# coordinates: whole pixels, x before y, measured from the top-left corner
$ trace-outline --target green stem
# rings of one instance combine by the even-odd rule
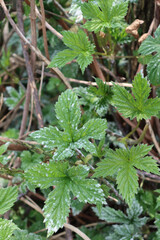
[[[121,139],[121,142],[124,143],[127,148],[128,144],[128,141],[127,141],[132,134],[136,131],[140,124],[140,120],[139,120],[135,128],[133,128],[131,132],[128,133],[125,137]]]
[[[150,125],[146,124],[143,130],[141,135],[140,135],[139,139],[136,140],[135,144],[139,144],[141,141],[142,143],[142,141],[144,138],[149,127],[149,126]]]
[[[149,127],[149,126],[150,125],[146,124],[143,130],[141,135],[140,135],[139,139],[135,140],[128,138],[125,140],[125,145],[136,145],[140,143],[140,141],[141,143],[144,138]]]

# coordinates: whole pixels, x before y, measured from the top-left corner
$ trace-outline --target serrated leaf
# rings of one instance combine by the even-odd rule
[[[68,162],[52,162],[48,164],[40,164],[33,168],[28,169],[25,174],[26,179],[33,184],[43,189],[46,188],[50,187],[50,186],[58,184],[60,182],[61,182],[65,181],[66,175],[65,171],[66,172],[68,168]]]
[[[88,202],[92,204],[96,204],[105,203],[104,193],[97,181],[92,179],[85,179],[88,175],[89,169],[88,167],[79,165],[79,166],[70,168],[68,162],[50,162],[52,163],[39,165],[36,168],[28,169],[25,174],[25,178],[30,182],[36,185],[41,188],[47,188],[51,186],[55,185],[56,187],[49,195],[46,201],[44,209],[45,220],[46,226],[48,229],[48,236],[49,236],[63,226],[69,213],[70,201],[70,191],[75,196],[82,202]]]
[[[46,200],[44,208],[43,207],[45,219],[44,221],[48,230],[48,236],[50,236],[55,232],[57,232],[60,227],[61,229],[66,221],[68,214],[69,216],[71,198],[70,197],[70,192],[68,188],[67,184],[60,184],[56,186],[55,190],[51,192],[48,196],[47,200]]]
[[[10,240],[13,233],[15,229],[18,229],[18,227],[11,221],[5,219],[1,219],[0,217],[0,239],[3,240]]]
[[[144,119],[148,119],[152,116],[157,116],[160,110],[160,99],[156,97],[156,98],[152,99],[148,99],[149,94],[151,89],[148,84],[147,80],[141,76],[140,72],[139,74],[137,74],[133,82],[133,86],[132,93],[133,93],[135,98],[124,88],[119,86],[115,84],[113,90],[114,90],[113,103],[117,108],[119,112],[123,114],[123,116],[127,118],[128,117],[132,119],[136,117],[138,121],[144,118]]]
[[[155,38],[154,36],[154,38],[150,35],[143,41],[138,51],[140,53],[144,55],[148,55],[153,53],[154,52],[160,53],[160,42],[159,38],[160,34],[160,26],[159,26],[154,33]]]
[[[4,214],[6,212],[12,207],[14,203],[17,199],[18,195],[17,187],[9,187],[5,188],[0,188],[0,215]]]
[[[74,181],[70,182],[70,189],[73,193],[78,199],[79,201],[87,203],[87,202],[92,204],[96,204],[100,203],[105,204],[104,196],[103,191],[100,187],[100,183],[99,185],[96,180],[90,179],[78,180],[80,179],[75,179]]]
[[[69,49],[66,49],[60,52],[58,52],[58,54],[54,57],[52,61],[48,67],[58,67],[60,68],[67,64],[69,62],[70,62],[77,57],[77,52]]]
[[[137,229],[144,225],[146,223],[147,219],[146,217],[140,218],[142,217],[139,217],[143,210],[143,208],[139,205],[138,201],[134,200],[130,208],[127,208],[127,215],[125,215],[122,211],[113,209],[113,208],[107,206],[102,208],[101,212],[100,213],[96,207],[91,208],[93,209],[93,210],[99,218],[100,219],[105,221],[109,223],[114,223],[125,224],[129,225],[131,224],[133,225],[135,229]]]
[[[118,240],[122,240],[137,239],[135,238],[140,237],[139,233],[137,231],[136,233],[134,227],[131,223],[131,225],[127,225],[125,224],[123,225],[115,225],[113,226],[114,230],[114,233],[109,235],[109,237],[106,237],[106,240],[113,240],[111,239]]]
[[[62,160],[69,157],[74,156],[75,150],[83,148],[91,153],[95,153],[96,151],[94,144],[89,141],[90,138],[94,138],[99,140],[105,136],[105,131],[107,127],[107,123],[105,119],[93,119],[84,124],[84,126],[80,129],[78,129],[78,125],[80,121],[80,108],[77,96],[72,90],[68,90],[61,94],[56,105],[56,113],[60,126],[65,130],[61,132],[58,128],[50,126],[48,128],[44,128],[31,134],[32,137],[39,143],[43,144],[46,149],[51,150],[57,148],[52,159],[57,160]]]
[[[14,236],[12,236],[11,240],[42,240],[42,237],[33,233],[29,233],[25,230],[16,229],[14,232]]]
[[[55,106],[56,115],[58,120],[59,120],[59,123],[61,126],[65,131],[65,132],[70,133],[70,137],[72,138],[74,134],[74,131],[77,130],[78,125],[80,121],[81,112],[80,111],[80,107],[77,96],[74,92],[68,91],[64,91],[66,92],[62,93],[58,100],[58,101]]]
[[[95,169],[95,172],[94,177],[98,177],[102,176],[105,177],[110,175],[111,176],[117,173],[117,177],[116,178],[118,186],[118,188],[120,192],[128,204],[132,205],[131,204],[135,194],[137,193],[138,185],[138,180],[137,173],[135,167],[148,172],[152,172],[158,174],[159,174],[159,172],[157,164],[155,160],[147,156],[145,156],[151,149],[151,147],[146,145],[141,144],[143,145],[133,146],[132,148],[128,149],[117,149],[114,151],[110,149],[108,150],[107,154],[107,158],[103,159],[100,163],[96,164],[98,165],[97,169]]]
[[[64,31],[63,34],[63,41],[66,46],[71,49],[62,50],[64,51],[58,53],[53,59],[48,67],[60,67],[64,66],[67,62],[71,61],[75,58],[77,58],[77,61],[83,73],[85,69],[93,60],[92,54],[94,53],[94,45],[90,43],[87,36],[84,31],[80,30],[77,33],[69,31]]]
[[[128,218],[127,217],[122,211],[113,209],[113,208],[106,206],[107,207],[103,207],[100,213],[99,213],[98,209],[94,207],[92,208],[93,210],[99,218],[100,219],[105,221],[109,223],[121,223],[126,224],[124,223],[128,224],[129,222]]]
[[[105,133],[103,130],[106,128],[106,121],[104,121],[101,119],[93,119],[89,120],[87,123],[86,122],[83,126],[79,131],[79,133],[81,137],[81,138],[85,138],[87,136],[88,138],[92,138],[100,140],[101,139],[104,137]],[[98,129],[97,127],[98,125]]]
[[[134,197],[137,192],[138,186],[138,178],[136,170],[131,166],[129,165],[131,164],[126,164],[122,169],[118,171],[117,180],[118,188],[120,193],[129,205],[131,205],[132,201]]]
[[[156,30],[154,34],[155,37],[149,36],[143,41],[138,51],[141,54],[145,56],[146,55],[152,54],[150,58],[147,63],[147,69],[148,77],[150,81],[153,85],[157,85],[159,84],[160,68],[160,39],[160,25]],[[154,54],[152,53],[158,53],[156,54],[152,55]]]
[[[110,0],[99,0],[97,4],[91,2],[82,4],[81,7],[82,12],[84,17],[89,20],[84,25],[84,27],[88,29],[90,31],[98,32],[99,31],[105,31],[106,28],[109,28],[122,27],[122,21],[124,18],[127,12],[128,7],[128,3],[127,1],[125,2]]]
[[[137,200],[134,199],[132,204],[130,208],[127,208],[127,216],[130,222],[130,223],[134,225],[134,227],[138,229],[139,228],[145,224],[147,220],[147,217],[140,217],[141,213],[143,212],[143,208],[140,205]]]

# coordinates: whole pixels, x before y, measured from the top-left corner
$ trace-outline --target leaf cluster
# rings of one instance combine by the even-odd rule
[[[127,12],[128,6],[128,2],[126,1],[121,1],[107,0],[109,1],[103,0],[98,0],[96,3],[92,2],[82,4],[81,7],[82,12],[84,17],[88,20],[83,26],[85,28],[90,31],[98,32],[100,31],[104,32],[106,28],[123,28],[121,27],[125,25],[124,24],[123,20]]]
[[[97,208],[94,207],[93,209],[96,214],[99,218],[100,219],[105,221],[108,223],[112,223],[119,224],[121,225],[114,225],[113,230],[113,232],[109,234],[110,235],[106,238],[107,240],[112,239],[134,239],[139,236],[141,235],[140,232],[142,226],[146,223],[147,219],[146,217],[140,217],[140,216],[142,213],[143,209],[140,205],[136,200],[134,200],[130,208],[127,208],[126,212],[127,214],[126,216],[122,211],[113,209],[113,208],[107,206],[102,208],[100,213]]]
[[[56,127],[49,126],[34,132],[31,135],[37,142],[42,144],[49,150],[54,150],[54,148],[57,148],[53,156],[53,160],[62,160],[69,157],[72,157],[77,149],[84,149],[88,152],[92,153],[96,153],[96,149],[93,143],[90,142],[89,139],[92,138],[99,140],[104,137],[107,126],[106,120],[102,119],[92,119],[87,122],[80,128],[78,128],[80,121],[81,114],[80,110],[80,106],[76,95],[72,90],[67,90],[59,97],[58,101],[55,106],[56,115],[60,126],[64,131],[61,131]],[[99,126],[99,128],[96,127]]]

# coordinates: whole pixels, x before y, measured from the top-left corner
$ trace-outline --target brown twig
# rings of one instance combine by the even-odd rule
[[[39,0],[40,4],[41,11],[42,17],[41,19],[42,27],[43,36],[44,46],[46,58],[49,60],[50,59],[49,54],[48,48],[47,37],[46,31],[45,20],[45,12],[44,7],[43,0]]]
[[[68,81],[73,82],[80,84],[88,85],[97,86],[97,83],[95,82],[93,82],[81,80],[70,78],[68,78]],[[119,86],[132,88],[133,87],[132,84],[128,83],[122,83],[116,82],[115,84],[119,85]],[[53,77],[55,77],[55,75],[51,73],[45,72],[44,71],[44,76]],[[113,83],[111,82],[105,82],[106,85],[113,86]],[[35,71],[40,74],[41,74],[41,71],[39,70]]]
[[[111,71],[103,65],[99,63],[100,68],[104,71],[111,76],[117,81],[118,81],[121,79],[118,77]]]
[[[160,154],[160,147],[157,141],[153,130],[151,124],[149,120],[146,120],[146,122],[149,126],[149,129],[151,136],[152,139],[156,149],[157,149],[158,154]]]
[[[27,49],[27,45],[26,47],[25,42],[21,37],[21,43],[23,51],[23,54],[25,59],[26,67],[28,75],[30,86],[33,92],[34,97],[35,111],[37,116],[39,128],[43,127],[44,126],[43,122],[42,113],[39,100],[38,97],[37,90],[36,86],[32,69],[29,59],[29,55],[26,49]],[[17,0],[17,13],[19,28],[19,30],[24,37],[24,28],[23,21],[22,6],[22,2],[21,0]],[[4,10],[5,14],[9,14],[9,11],[5,12],[7,9]],[[4,9],[5,4],[4,6],[3,2],[4,4],[3,0],[1,3]],[[8,17],[13,21],[10,17],[10,15],[6,16]]]
[[[66,18],[69,18],[69,16],[64,9],[60,4],[58,4],[60,3],[55,0],[53,0],[55,5],[63,14]]]
[[[34,51],[39,58],[42,59],[48,66],[50,63],[50,61],[44,56],[42,54],[39,49],[34,47],[27,39],[22,33],[17,26],[11,17],[8,11],[4,2],[4,0],[0,0],[0,3],[5,13],[5,14],[9,21],[11,25],[14,29],[18,35],[25,44],[25,46],[31,47],[29,48]],[[64,83],[67,87],[71,89],[72,88],[70,84],[65,77],[61,71],[57,68],[51,68],[55,73]]]

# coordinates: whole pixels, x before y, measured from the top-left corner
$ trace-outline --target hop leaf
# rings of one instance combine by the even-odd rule
[[[85,166],[69,167],[68,162],[50,162],[52,163],[39,165],[31,169],[27,170],[25,176],[28,181],[36,185],[41,188],[47,188],[53,185],[57,186],[49,195],[46,201],[44,209],[45,222],[48,229],[48,236],[57,231],[61,227],[62,227],[65,222],[68,215],[71,202],[70,192],[72,192],[74,196],[76,196],[80,202],[88,202],[92,204],[101,204],[105,203],[104,195],[103,191],[97,181],[92,179],[85,179],[88,175],[89,169]]]
[[[105,31],[106,28],[114,28],[118,27],[121,28],[123,24],[124,25],[122,21],[124,18],[127,12],[128,6],[128,2],[117,1],[111,0],[98,0],[98,4],[93,3],[91,2],[82,4],[81,9],[84,17],[89,20],[84,24],[84,28],[89,29],[87,30],[96,32],[100,31]]]
[[[155,35],[154,39],[152,36],[148,36],[142,43],[138,51],[140,54],[145,55],[146,55],[146,57],[150,56],[149,59],[147,67],[148,77],[150,81],[153,85],[157,85],[159,84],[160,66],[160,60],[159,62],[160,56],[160,25],[156,30],[154,34]],[[154,53],[158,53],[154,55],[149,55]]]
[[[142,78],[141,74],[137,74],[133,82],[133,88],[132,92],[134,96],[134,97],[124,88],[117,85],[114,85],[114,90],[113,88],[114,94],[113,99],[113,103],[117,108],[119,112],[123,114],[124,117],[129,117],[132,119],[136,117],[137,119],[138,120],[151,118],[151,116],[156,116],[160,110],[160,98],[148,99],[151,88],[150,88],[146,79]]]
[[[135,168],[146,171],[147,172],[151,172],[159,175],[159,171],[155,160],[150,157],[146,156],[151,149],[151,147],[146,145],[141,144],[143,145],[134,146],[130,149],[116,149],[116,151],[109,149],[107,153],[107,158],[103,160],[99,163],[97,164],[98,166],[96,170],[95,171],[94,177],[98,177],[102,176],[105,177],[109,175],[110,176],[117,174],[116,181],[117,179],[118,188],[123,197],[129,205],[130,204],[131,204],[135,194],[137,193],[138,184],[138,180],[137,173]]]
[[[76,58],[79,65],[83,73],[85,69],[93,60],[92,54],[94,53],[94,45],[90,43],[90,42],[84,31],[80,30],[76,33],[69,31],[64,31],[63,34],[63,40],[64,44],[70,49],[66,49],[58,53],[53,59],[49,66],[50,67],[62,67],[69,62]]]
[[[62,133],[58,128],[50,126],[51,127],[41,129],[31,134],[31,135],[35,140],[43,145],[50,150],[52,150],[56,147],[58,147],[53,157],[54,160],[62,160],[68,157],[73,156],[76,149],[80,149],[84,148],[87,151],[94,153],[97,151],[93,143],[92,143],[87,139],[94,138],[99,140],[104,137],[107,126],[106,120],[102,119],[92,119],[85,123],[82,128],[78,129],[78,125],[80,121],[80,108],[76,94],[72,90],[68,90],[61,94],[56,105],[56,112],[58,120],[60,125],[64,130]]]

